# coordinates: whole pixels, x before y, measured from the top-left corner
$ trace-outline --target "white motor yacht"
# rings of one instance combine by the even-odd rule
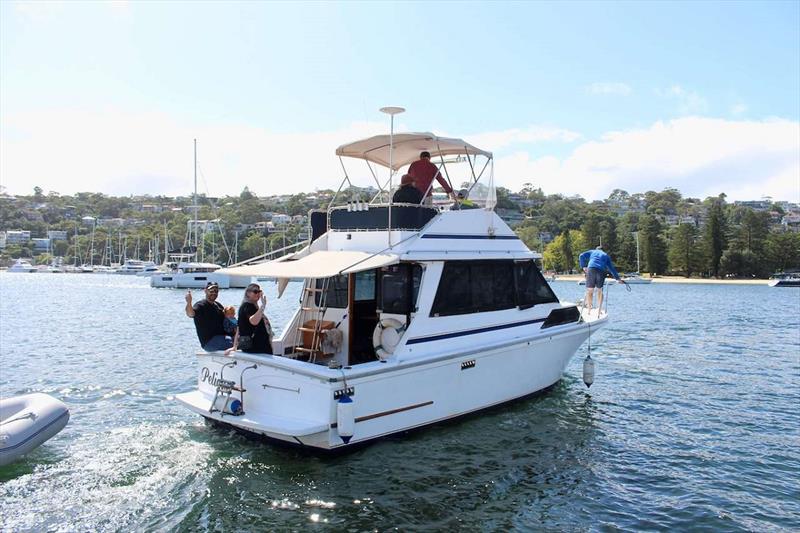
[[[127,259],[116,271],[117,274],[128,275],[136,275],[144,271],[150,267],[156,267],[155,263],[151,261],[146,261],[131,259]]]
[[[800,272],[793,272],[791,273],[780,273],[772,275],[768,284],[771,287],[800,287]]]
[[[217,272],[222,268],[219,264],[185,261],[179,263],[172,271],[156,273],[150,276],[150,283],[152,287],[163,288],[205,288],[208,282],[216,282],[220,288],[230,288],[230,275]]]
[[[336,155],[362,159],[397,171],[427,150],[441,166],[449,155],[469,162],[473,188],[489,167],[489,191],[484,209],[444,210],[418,205],[390,203],[391,191],[382,190],[373,202],[352,202],[336,208],[337,193],[327,211],[311,213],[312,242],[301,251],[270,262],[226,269],[222,273],[277,279],[280,294],[291,279],[302,279],[303,289],[295,313],[272,343],[274,354],[197,352],[197,389],[175,396],[187,408],[211,421],[287,443],[324,450],[337,450],[389,435],[460,416],[546,390],[560,380],[567,365],[583,342],[609,319],[605,311],[590,316],[572,303],[559,301],[535,264],[537,257],[494,212],[492,155],[458,139],[413,133],[377,136],[340,147]]]
[[[15,262],[12,266],[8,268],[7,272],[24,273],[34,273],[38,271],[36,267],[31,264],[29,260],[20,258],[15,261]]]
[[[146,262],[144,267],[141,271],[136,273],[137,276],[142,277],[149,277],[158,274],[166,273],[163,267],[158,265],[151,261]]]

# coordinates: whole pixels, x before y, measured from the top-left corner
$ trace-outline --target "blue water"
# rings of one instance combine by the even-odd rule
[[[385,440],[341,457],[320,457],[255,441],[209,426],[174,402],[173,395],[194,387],[196,339],[191,321],[183,315],[183,292],[149,287],[146,279],[107,275],[0,274],[0,396],[42,391],[68,403],[73,417],[64,431],[20,462],[0,469],[0,529],[9,531],[248,530],[422,530],[664,530],[753,531],[800,530],[800,289],[760,286],[658,285],[610,288],[611,325],[592,338],[592,356],[598,363],[596,382],[588,391],[580,379],[585,345],[569,366],[564,379],[547,394],[453,422]],[[271,319],[276,326],[287,318],[299,292],[291,285],[283,299],[275,300],[275,286],[266,284]],[[582,290],[572,282],[555,282],[557,295],[575,301]],[[221,302],[238,305],[242,290],[222,290]]]

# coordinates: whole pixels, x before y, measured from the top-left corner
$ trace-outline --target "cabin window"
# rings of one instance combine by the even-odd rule
[[[368,301],[375,300],[376,270],[369,270],[356,273],[355,276],[355,288],[354,301]]]
[[[326,307],[345,309],[348,307],[348,279],[347,275],[339,275],[327,279],[328,283],[324,303]],[[315,301],[317,306],[323,305],[322,298],[323,292],[317,292],[315,295]],[[323,288],[325,279],[316,279],[316,288],[320,289]]]
[[[516,306],[514,272],[513,261],[461,261],[445,262],[442,275],[430,316],[447,316],[508,309]]]
[[[395,314],[408,314],[416,310],[416,302],[422,274],[422,269],[420,265],[405,263],[382,268],[378,287],[379,293],[378,300],[380,312]]]
[[[514,262],[517,303],[520,309],[527,309],[537,304],[555,302],[559,301],[549,286],[544,279],[534,261],[529,260],[527,261],[518,261]]]

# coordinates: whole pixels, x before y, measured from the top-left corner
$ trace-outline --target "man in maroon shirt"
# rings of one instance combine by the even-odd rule
[[[454,199],[453,190],[441,174],[438,168],[430,160],[430,153],[426,151],[420,152],[420,159],[410,165],[407,174],[414,178],[415,185],[425,197],[425,205],[431,205],[432,201],[432,190],[429,189],[434,178],[440,183],[443,188]]]

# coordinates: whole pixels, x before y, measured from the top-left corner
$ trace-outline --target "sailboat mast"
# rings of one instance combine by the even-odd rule
[[[634,232],[635,240],[636,240],[637,258],[637,273],[641,273],[640,266],[640,259],[639,246],[639,242],[638,231]]]
[[[193,197],[194,219],[194,241],[195,251],[197,250],[198,242],[197,225],[198,227],[198,216],[197,193],[197,143],[195,138],[194,140],[194,193]]]

